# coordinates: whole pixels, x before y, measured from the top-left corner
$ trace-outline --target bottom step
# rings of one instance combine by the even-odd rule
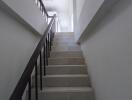
[[[94,100],[94,94],[92,88],[86,87],[53,87],[51,88],[44,88],[42,92],[39,92],[39,100]],[[32,100],[35,100],[35,96],[33,94],[35,93],[32,93]]]

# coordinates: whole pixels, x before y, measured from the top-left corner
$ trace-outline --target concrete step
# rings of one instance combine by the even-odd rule
[[[48,65],[50,66],[46,66],[46,75],[57,75],[70,74],[87,74],[87,67],[84,65]],[[38,74],[40,71],[39,66],[38,68]]]
[[[53,42],[53,46],[58,46],[56,47],[61,46],[73,46],[80,47],[80,45],[76,44],[77,43],[66,41],[68,42],[64,42],[56,43],[58,42]]]
[[[75,44],[74,34],[56,34],[54,38],[54,40],[53,44],[58,44],[62,43],[69,44],[74,44],[75,46],[76,42]]]
[[[66,33],[62,32],[64,33],[57,33],[56,32],[55,37],[74,37],[74,33]]]
[[[57,51],[59,52],[66,51],[81,51],[81,48],[79,46],[75,45],[71,46],[65,45],[62,45],[58,46],[52,46],[52,51],[56,52],[54,51],[58,52]]]
[[[74,32],[56,32],[55,35],[74,35]]]
[[[61,57],[67,58],[65,57],[70,58],[74,58],[72,57],[76,58],[80,58],[79,57],[83,58],[82,52],[76,52],[78,51],[74,52],[72,51],[70,52],[51,52],[50,57],[53,58],[63,58]]]
[[[94,96],[93,89],[88,87],[53,87],[51,88],[47,87],[49,88],[44,88],[43,91],[39,91],[39,100],[94,100]],[[35,100],[35,93],[33,88],[32,93],[32,100]]]
[[[85,65],[84,59],[82,58],[49,58],[49,65]]]
[[[57,75],[70,74],[87,74],[87,70],[86,66],[82,65],[52,65],[54,66],[50,65],[52,66],[47,66],[46,69],[46,74],[49,75]]]
[[[90,87],[91,86],[90,81],[88,75],[84,74],[77,74],[79,75],[75,74],[77,75],[49,75],[43,76],[43,87],[84,87],[89,86]],[[32,86],[34,87],[35,86],[34,77],[33,78]],[[38,81],[38,85],[40,86],[39,82],[40,82],[38,78],[39,83]],[[39,76],[38,77],[39,79]]]
[[[55,35],[54,39],[55,38],[74,38],[74,35]]]
[[[54,40],[53,45],[64,44],[69,44],[76,45],[74,44],[79,45],[77,44],[72,40],[71,42],[71,40],[69,41],[57,41],[59,40],[55,41]]]
[[[58,43],[75,43],[74,37],[60,37],[62,38],[58,37],[55,37],[53,42]]]

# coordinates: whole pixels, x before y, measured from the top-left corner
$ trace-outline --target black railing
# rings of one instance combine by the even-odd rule
[[[36,0],[36,2],[38,6],[40,9],[40,10],[45,17],[46,17],[46,21],[48,22],[48,18],[52,18],[54,16],[49,16],[46,9],[42,0]]]
[[[28,99],[31,100],[31,82],[32,84],[31,80],[33,71],[35,68],[35,96],[36,100],[38,100],[38,88],[39,90],[38,83],[38,76],[40,76],[40,90],[42,90],[43,85],[42,81],[43,71],[45,76],[46,74],[46,67],[48,64],[48,58],[50,54],[52,43],[54,37],[55,29],[55,19],[56,15],[54,15],[47,28],[39,43],[36,48],[27,65],[26,68],[23,73],[17,85],[10,98],[10,100],[22,100],[22,97],[24,93],[27,86],[28,86]],[[40,73],[38,75],[38,60],[39,62]],[[45,70],[42,70],[43,69]]]

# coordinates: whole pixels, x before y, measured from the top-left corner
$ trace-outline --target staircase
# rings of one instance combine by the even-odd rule
[[[43,76],[43,91],[39,91],[38,96],[39,94],[39,100],[94,100],[94,95],[93,90],[91,87],[90,81],[88,75],[86,67],[81,51],[80,47],[74,42],[74,34],[72,33],[56,33],[55,35],[53,44],[52,49],[49,60],[49,64],[50,65],[46,66],[46,76]],[[35,96],[33,91],[32,94],[32,100],[35,100]],[[32,87],[35,87],[34,79],[36,79],[33,76],[33,80]],[[34,91],[34,89],[31,90]]]

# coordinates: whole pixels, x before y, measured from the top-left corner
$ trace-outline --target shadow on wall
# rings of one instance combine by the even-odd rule
[[[97,33],[98,29],[102,28],[107,24],[109,24],[105,21],[103,20],[107,20],[107,16],[108,18],[110,13],[115,13],[111,16],[112,17],[108,19],[110,20],[114,20],[117,16],[118,14],[118,16],[130,6],[131,6],[132,2],[132,0],[117,0],[112,7],[111,7],[106,11],[102,10],[107,6],[107,3],[104,7],[104,5],[100,7],[100,8],[90,23],[87,27],[84,32],[84,34],[82,34],[82,36],[80,40],[81,43],[85,42],[86,40],[92,37]],[[120,5],[121,10],[116,12],[116,11],[115,7],[117,3],[121,2],[119,3],[123,2],[121,3],[125,5]],[[104,3],[106,3],[105,1]]]

